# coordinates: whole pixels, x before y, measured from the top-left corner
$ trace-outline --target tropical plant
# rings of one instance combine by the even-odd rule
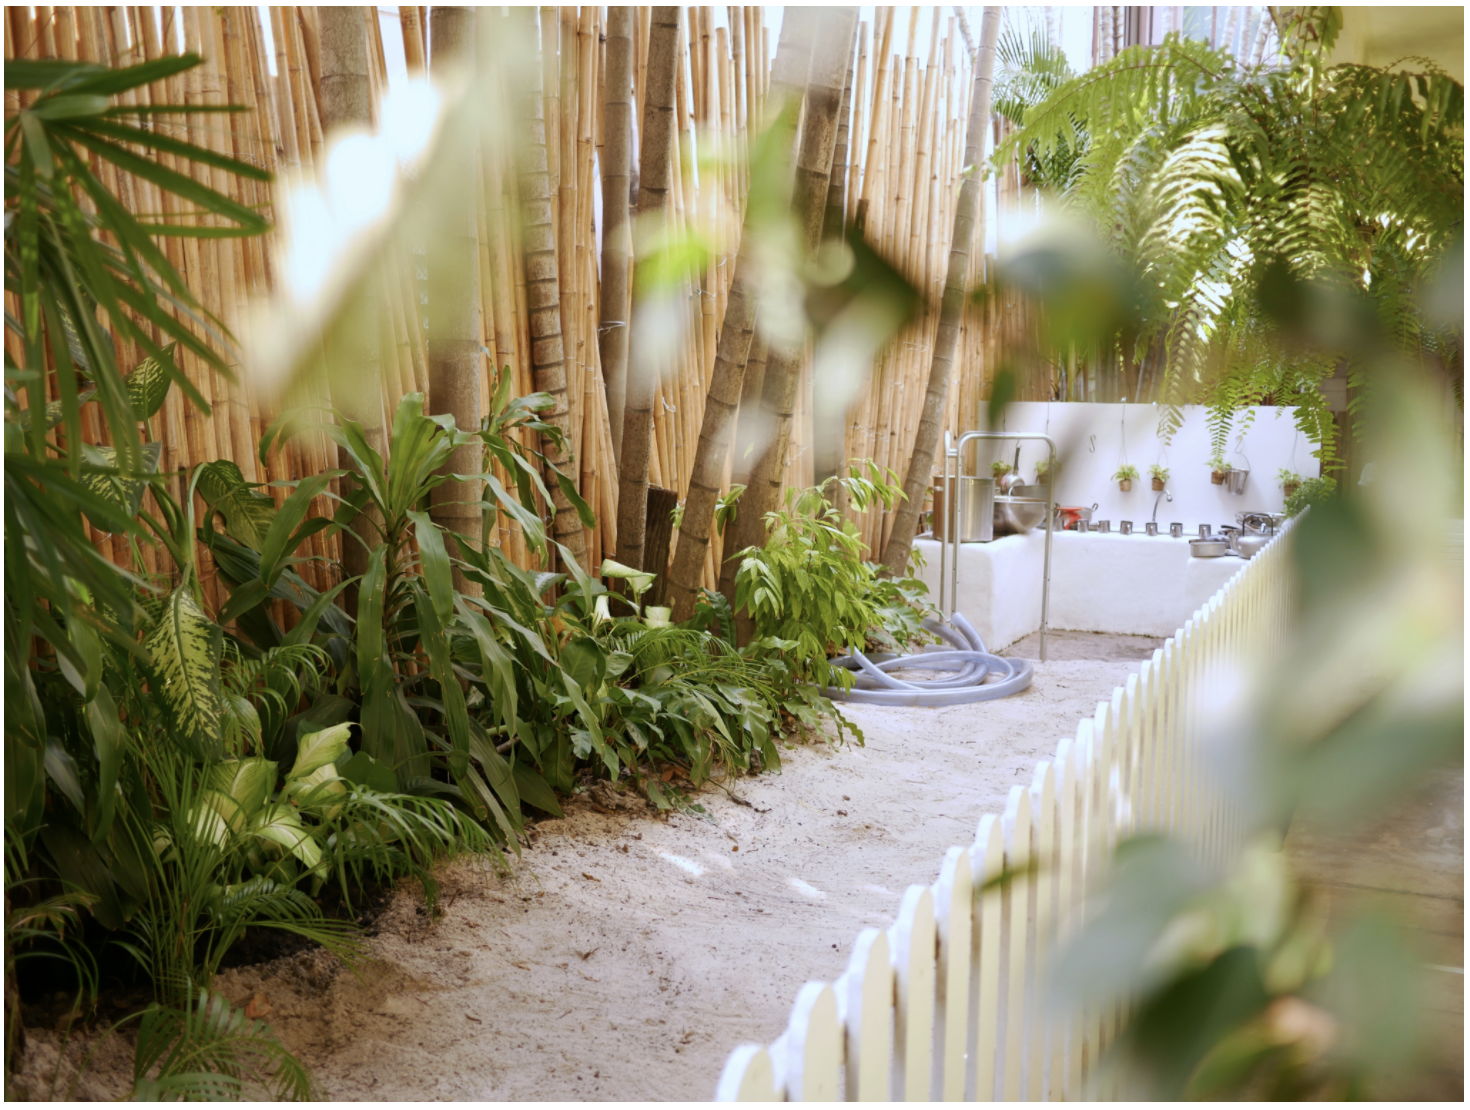
[[[1461,228],[1463,187],[1463,87],[1427,62],[1412,72],[1326,62],[1339,23],[1335,8],[1274,9],[1285,53],[1261,66],[1240,66],[1224,52],[1171,34],[1161,46],[1131,48],[1063,85],[1025,112],[1024,124],[997,153],[998,161],[1023,148],[1044,159],[1065,146],[1078,155],[1077,171],[1065,184],[1064,200],[1100,227],[1116,253],[1140,270],[1144,295],[1139,331],[1103,338],[1098,357],[1139,376],[1129,393],[1144,396],[1142,359],[1157,367],[1156,394],[1166,406],[1163,430],[1177,429],[1182,402],[1205,402],[1219,446],[1237,410],[1265,403],[1296,406],[1296,421],[1325,463],[1332,461],[1335,425],[1319,386],[1346,354],[1353,385],[1366,388],[1349,338],[1342,348],[1314,342],[1282,323],[1285,293],[1296,279],[1330,279],[1352,290],[1405,353],[1414,358],[1452,356],[1459,343],[1456,333],[1433,324],[1418,310],[1414,294]]]
[[[1286,468],[1280,468],[1277,474],[1277,481],[1281,486],[1285,495],[1289,497],[1299,488],[1302,482],[1301,475]]]
[[[1287,496],[1284,507],[1287,516],[1292,517],[1299,515],[1306,509],[1325,503],[1335,495],[1337,488],[1337,480],[1329,475],[1303,480],[1298,488]]]
[[[1044,456],[1038,460],[1035,466],[1038,484],[1044,484],[1051,480],[1060,470],[1060,463],[1050,456]]]
[[[1129,464],[1121,464],[1112,475],[1112,480],[1121,482],[1134,480],[1139,477],[1139,473],[1136,467]]]
[[[737,576],[737,610],[745,609],[753,623],[752,646],[787,656],[794,680],[820,687],[851,688],[852,673],[829,662],[831,656],[877,645],[888,650],[900,649],[921,636],[923,585],[916,580],[886,578],[879,564],[866,562],[856,527],[834,508],[826,493],[840,481],[851,504],[858,512],[878,503],[890,509],[901,495],[895,474],[870,462],[865,476],[853,465],[847,477],[831,479],[821,487],[787,491],[785,508],[768,516],[769,537],[764,548],[749,548],[737,554],[742,561]]]
[[[330,523],[339,527],[367,509],[377,534],[359,590],[354,639],[342,647],[336,712],[357,714],[362,731],[361,751],[411,793],[447,793],[514,841],[521,801],[515,772],[491,737],[524,739],[522,709],[537,717],[553,711],[533,732],[538,752],[553,743],[563,711],[582,713],[586,727],[601,741],[594,714],[554,655],[560,643],[540,594],[566,580],[564,575],[530,575],[485,542],[499,512],[519,523],[530,549],[544,555],[548,549],[535,498],[552,499],[542,480],[544,456],[522,445],[513,432],[523,428],[554,441],[557,429],[536,417],[553,403],[545,394],[512,399],[509,370],[498,376],[489,414],[478,432],[461,432],[449,416],[424,416],[422,394],[405,394],[395,414],[386,464],[353,420],[313,421],[307,412],[288,413],[267,431],[261,445],[262,457],[272,443],[313,427],[330,436],[353,462],[356,484],[331,523],[318,518],[295,527],[300,514],[283,512],[273,526],[293,538],[278,546],[260,546],[260,571],[231,596],[230,608],[258,605],[271,595],[272,577],[299,534]],[[491,499],[476,504],[484,513],[480,536],[447,533],[426,513],[430,492],[450,480],[466,485],[482,479]],[[476,476],[442,473],[451,454],[468,443],[481,447],[487,472]],[[561,492],[590,525],[592,514],[563,475]],[[468,597],[453,588],[455,569],[483,590],[481,597]],[[473,674],[477,704],[473,708],[460,683],[464,674]],[[513,479],[514,495],[493,471],[492,462]],[[561,554],[574,575],[587,578],[565,550]],[[304,612],[305,621],[325,601],[317,597]]]
[[[1011,464],[1003,460],[997,460],[989,464],[993,479],[998,479],[1010,473],[1012,469]]]

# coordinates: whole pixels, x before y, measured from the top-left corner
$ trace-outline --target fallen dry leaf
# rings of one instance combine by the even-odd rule
[[[245,1014],[248,1019],[259,1019],[270,1015],[273,1011],[266,994],[257,992],[245,1006]]]
[[[478,1024],[483,1024],[482,1020],[479,1018],[469,1014],[465,1014],[465,1017],[469,1020],[474,1022]]]
[[[582,876],[586,879],[596,882],[601,882],[601,880],[594,876],[586,872],[582,872]]]

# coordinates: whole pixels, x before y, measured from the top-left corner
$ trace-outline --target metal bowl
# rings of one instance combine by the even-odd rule
[[[995,496],[994,501],[994,531],[996,535],[1026,533],[1044,522],[1047,504],[1045,497],[1039,498],[1024,496]],[[1026,491],[1043,488],[1020,486],[1012,488],[1021,491]]]
[[[1215,558],[1224,556],[1230,553],[1230,547],[1228,541],[1223,538],[1212,537],[1207,539],[1190,539],[1190,553],[1192,557],[1201,558]]]

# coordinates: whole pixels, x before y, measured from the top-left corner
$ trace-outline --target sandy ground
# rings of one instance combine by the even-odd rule
[[[890,924],[907,884],[932,882],[948,846],[970,844],[980,815],[1001,810],[1011,785],[1029,782],[1034,768],[1160,642],[1146,638],[1058,633],[1029,691],[1012,699],[947,709],[849,709],[866,736],[865,746],[808,744],[783,752],[784,772],[739,780],[728,793],[711,789],[696,799],[708,812],[657,819],[641,803],[601,813],[589,797],[571,802],[565,819],[538,822],[509,877],[464,861],[445,869],[443,917],[431,923],[412,891],[400,891],[385,914],[356,975],[318,951],[221,974],[217,988],[238,1004],[264,993],[280,1037],[311,1067],[325,1095],[337,1099],[507,1099],[708,1100],[731,1048],[779,1036],[801,983],[840,975],[859,929]],[[1035,657],[1035,640],[1014,645],[1009,654]]]

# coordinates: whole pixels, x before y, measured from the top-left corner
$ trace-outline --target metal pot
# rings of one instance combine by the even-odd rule
[[[1132,535],[1132,521],[1125,520],[1120,522],[1120,535]]]
[[[1237,495],[1243,495],[1250,471],[1246,469],[1232,469],[1225,474],[1225,485],[1228,492]]]
[[[1159,536],[1159,527],[1157,523],[1153,521],[1145,523],[1145,532],[1147,536],[1154,537]]]
[[[1045,498],[1017,496],[998,496],[994,497],[993,528],[995,535],[1025,533],[1044,523],[1047,505]],[[1013,489],[1018,493],[1036,488],[1017,485]]]
[[[1180,522],[1172,522],[1169,526],[1169,533],[1172,538],[1183,538],[1184,525]]]
[[[1191,557],[1200,558],[1215,558],[1224,556],[1230,552],[1229,544],[1224,538],[1214,537],[1189,540]]]
[[[1239,534],[1232,537],[1231,546],[1234,553],[1240,557],[1248,560],[1269,543],[1272,537],[1262,534]]]

